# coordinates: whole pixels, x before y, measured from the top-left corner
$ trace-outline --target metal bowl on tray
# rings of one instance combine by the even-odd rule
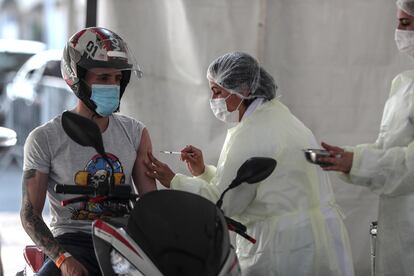
[[[313,164],[319,165],[319,166],[323,167],[331,165],[331,163],[321,162],[319,160],[320,158],[325,157],[329,157],[330,155],[329,151],[322,149],[314,149],[308,148],[310,149],[305,149],[303,150],[307,161]]]

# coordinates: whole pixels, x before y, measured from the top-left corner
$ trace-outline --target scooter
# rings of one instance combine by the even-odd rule
[[[96,257],[103,275],[209,275],[241,275],[240,266],[234,248],[230,245],[229,230],[233,231],[255,244],[255,239],[246,233],[247,227],[232,219],[225,216],[220,208],[226,193],[244,183],[254,184],[268,177],[273,171],[276,166],[276,161],[270,158],[254,157],[246,161],[239,169],[236,177],[228,187],[224,190],[216,204],[200,196],[188,192],[169,190],[161,190],[148,193],[137,200],[137,196],[132,194],[130,185],[115,185],[113,174],[108,178],[107,182],[94,186],[80,186],[57,184],[54,189],[58,193],[84,195],[62,203],[67,204],[80,200],[84,201],[103,202],[119,211],[120,216],[95,219],[92,224],[92,234]],[[107,159],[99,127],[91,120],[70,112],[65,112],[62,116],[62,126],[70,138],[82,146],[92,146],[106,161]]]

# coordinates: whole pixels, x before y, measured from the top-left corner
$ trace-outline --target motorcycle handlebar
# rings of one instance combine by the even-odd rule
[[[106,187],[97,188],[89,186],[78,186],[74,185],[56,184],[54,188],[56,193],[65,194],[76,194],[94,196],[100,195],[101,196],[106,196],[110,197],[114,199],[128,200],[130,199],[134,200],[140,196],[131,193],[131,185],[118,185],[111,191]]]
[[[67,194],[80,194],[91,195],[95,194],[95,190],[93,187],[85,186],[68,185],[62,184],[56,184],[54,188],[54,190],[56,193]]]
[[[246,233],[247,229],[247,227],[241,223],[234,220],[226,216],[225,217],[228,227],[229,230],[234,232],[240,235],[249,241],[254,244],[256,243],[256,240],[252,237]]]
[[[242,232],[236,231],[236,233],[240,235],[249,241],[253,244],[255,244],[256,243],[256,239],[255,239],[251,236],[244,232]]]
[[[239,229],[244,232],[248,231],[247,230],[246,226],[241,223],[234,220],[226,216],[225,218],[228,225],[231,225],[238,229]]]

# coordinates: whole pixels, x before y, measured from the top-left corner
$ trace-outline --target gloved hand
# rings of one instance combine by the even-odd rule
[[[187,167],[190,172],[193,176],[197,176],[202,174],[203,172],[204,174],[205,166],[202,153],[202,151],[201,150],[191,145],[187,145],[183,150],[181,150],[182,154],[181,155],[181,160],[185,162],[186,162]]]
[[[153,156],[151,152],[148,152],[149,162],[145,162],[145,166],[147,167],[148,171],[145,172],[147,176],[152,177],[150,178],[156,179],[164,186],[168,188],[170,187],[171,182],[175,175],[175,174],[170,168],[168,165],[160,161]]]
[[[330,163],[333,165],[322,167],[323,170],[328,171],[339,171],[345,173],[349,173],[352,167],[353,161],[353,152],[347,152],[343,149],[339,147],[330,145],[326,143],[322,142],[321,145],[323,148],[329,151],[331,156],[329,157],[325,157],[317,159],[322,162]]]

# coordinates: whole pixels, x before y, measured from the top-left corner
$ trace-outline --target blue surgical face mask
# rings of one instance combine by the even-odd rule
[[[91,89],[92,92],[91,99],[96,105],[97,107],[95,111],[101,116],[106,117],[110,115],[118,109],[120,101],[120,85],[110,85],[96,84],[92,84]]]

